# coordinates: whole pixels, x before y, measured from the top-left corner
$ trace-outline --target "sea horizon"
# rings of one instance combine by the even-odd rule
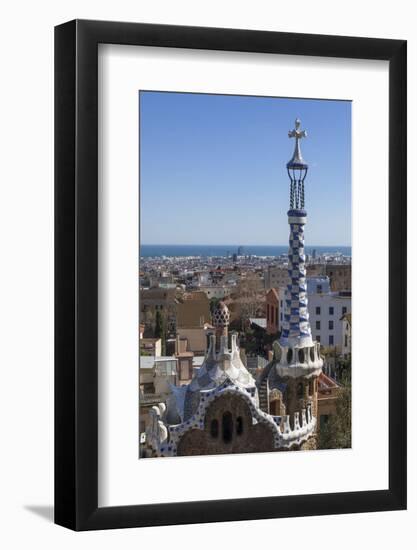
[[[234,244],[228,245],[172,244],[142,244],[140,247],[140,257],[178,257],[182,256],[225,257],[238,253],[238,249],[241,249],[241,255],[246,256],[280,256],[288,253],[288,244],[284,245],[238,245]],[[341,254],[345,256],[351,256],[351,246],[341,245],[310,245],[305,247],[305,252],[311,256],[315,249],[317,256],[325,253],[334,254]]]

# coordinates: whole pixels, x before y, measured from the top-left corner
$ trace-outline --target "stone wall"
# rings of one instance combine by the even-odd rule
[[[316,450],[317,448],[317,436],[315,435],[311,437],[301,445],[299,450]]]
[[[205,418],[204,429],[192,429],[185,433],[178,444],[177,452],[179,456],[259,452],[269,452],[274,450],[274,434],[268,426],[260,423],[253,425],[250,409],[245,401],[237,395],[219,396],[207,409]]]

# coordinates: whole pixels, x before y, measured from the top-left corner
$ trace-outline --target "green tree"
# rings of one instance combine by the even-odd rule
[[[340,358],[338,361],[337,367],[338,375],[339,379],[343,385],[350,385],[351,381],[351,357],[350,355],[346,358]]]
[[[217,307],[220,301],[222,301],[218,298],[214,297],[210,299],[209,306],[211,315],[213,315],[213,313]]]
[[[320,427],[319,438],[319,449],[351,448],[351,385],[347,378],[339,389],[339,395],[336,404],[336,413],[329,416],[328,420],[324,425]]]

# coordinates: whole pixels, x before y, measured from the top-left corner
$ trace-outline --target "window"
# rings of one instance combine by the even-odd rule
[[[329,335],[329,346],[333,346],[334,344],[334,337],[333,335]]]
[[[303,396],[303,384],[301,383],[300,382],[297,386],[297,396],[298,398],[302,398]]]
[[[334,328],[334,322],[333,320],[329,320],[328,326],[329,330],[333,330]]]
[[[344,346],[347,347],[348,345],[348,338],[346,334],[344,337]]]
[[[270,312],[269,314],[270,308],[269,304],[267,304],[267,320],[269,323],[270,316]]]
[[[283,300],[280,300],[280,306],[282,309],[283,305]]]
[[[143,392],[145,395],[148,394],[154,394],[155,392],[155,388],[153,383],[144,383],[143,386]]]
[[[329,417],[329,415],[323,415],[325,414],[321,415],[320,416],[320,428],[324,428],[324,426],[328,423]]]
[[[342,307],[342,315],[346,314],[347,312],[347,307]]]
[[[269,413],[274,416],[279,416],[280,406],[280,400],[278,399],[275,400],[270,402],[270,408]]]
[[[322,286],[323,285],[319,284],[317,286],[317,293],[320,294],[322,293]]]
[[[217,438],[218,436],[219,428],[219,424],[217,419],[213,419],[211,422],[210,429],[210,433],[213,438]]]
[[[315,309],[315,311],[316,315],[320,315],[321,313],[321,309],[318,305]]]
[[[330,306],[332,307],[329,307],[329,315],[334,315],[334,307]]]
[[[321,322],[320,321],[316,321],[316,330],[320,330],[321,326]]]
[[[232,441],[233,433],[233,420],[232,415],[230,412],[226,412],[223,414],[222,421],[222,434],[224,443],[229,443]]]
[[[314,347],[311,347],[310,350],[310,357],[311,361],[314,361],[315,359]]]
[[[236,422],[236,431],[237,435],[242,435],[243,433],[243,418],[240,416],[238,416]]]

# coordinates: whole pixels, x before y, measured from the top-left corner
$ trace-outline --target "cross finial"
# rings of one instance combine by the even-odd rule
[[[289,138],[291,138],[295,137],[296,138],[296,142],[297,144],[298,140],[304,137],[307,137],[307,133],[306,130],[300,130],[301,122],[301,121],[298,117],[295,121],[295,129],[289,131],[288,134]]]
[[[304,168],[306,165],[302,157],[300,145],[300,139],[307,137],[307,132],[304,130],[300,130],[301,122],[298,117],[295,121],[295,128],[289,131],[288,134],[289,138],[295,138],[295,146],[293,156],[287,165],[288,168]]]

